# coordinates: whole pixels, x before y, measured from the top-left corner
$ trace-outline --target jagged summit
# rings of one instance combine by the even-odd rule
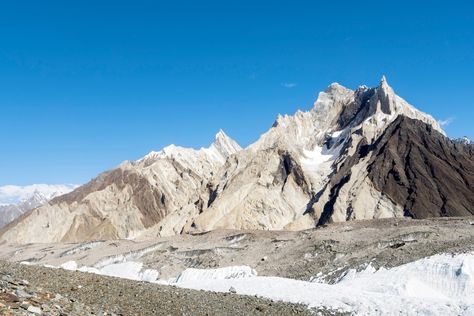
[[[363,122],[368,120],[372,122],[376,129],[382,128],[388,123],[396,119],[399,115],[403,115],[420,120],[430,125],[443,134],[445,134],[438,122],[431,116],[418,110],[396,94],[384,75],[382,77],[378,86],[373,88],[369,88],[365,86],[361,86],[355,90],[351,90],[339,84],[335,83],[331,84],[328,89],[320,94],[311,111],[322,126],[334,126],[336,121],[341,129],[350,126],[357,126]]]
[[[324,91],[326,93],[340,93],[344,91],[349,90],[349,89],[342,85],[336,82],[332,82]]]
[[[135,164],[145,163],[145,165],[149,165],[160,159],[165,159],[192,160],[199,159],[199,157],[206,156],[211,161],[216,161],[219,163],[223,163],[227,157],[243,149],[221,129],[214,137],[214,142],[209,147],[205,148],[196,149],[183,147],[172,144],[159,151],[152,151],[144,157],[135,162]]]
[[[210,146],[213,147],[227,159],[230,155],[234,154],[242,149],[240,145],[226,134],[221,128],[217,134],[216,134],[214,143]]]
[[[394,91],[387,81],[385,74],[381,79],[379,86],[376,89],[377,101],[376,99],[377,105],[376,103],[377,112],[381,112],[388,115],[396,115],[403,112],[404,100],[398,99]]]
[[[216,133],[215,137],[215,141],[219,140],[220,139],[224,139],[229,138],[227,134],[225,133],[223,129],[218,129],[220,130]]]

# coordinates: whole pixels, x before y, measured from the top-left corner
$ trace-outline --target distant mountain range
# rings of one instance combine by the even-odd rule
[[[15,186],[11,185],[5,186],[0,186],[0,228],[11,222],[26,212],[43,205],[53,198],[70,192],[79,186],[75,185],[57,185],[35,184],[36,185],[22,186]]]
[[[463,137],[454,139],[453,141],[457,143],[463,144],[466,145],[473,145],[474,143],[469,137],[465,136]]]
[[[468,141],[450,140],[434,118],[418,110],[396,94],[383,77],[379,86],[372,88],[363,86],[353,91],[335,83],[320,94],[312,109],[306,112],[299,111],[293,116],[279,116],[271,128],[255,143],[244,149],[220,130],[210,147],[197,150],[172,145],[158,152],[153,152],[138,161],[125,162],[115,169],[105,172],[90,182],[65,195],[59,197],[23,216],[1,232],[1,240],[14,243],[73,241],[100,239],[141,238],[222,229],[300,230],[336,222],[394,217],[407,217],[418,218],[452,216],[469,216],[474,214],[474,147]]]

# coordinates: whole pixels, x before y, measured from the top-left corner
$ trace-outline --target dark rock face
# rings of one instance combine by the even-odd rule
[[[375,98],[377,90],[376,88],[360,88],[356,90],[355,100],[344,107],[339,115],[337,123],[338,129],[343,129],[351,125],[358,125],[365,119],[372,114],[376,107],[372,106],[371,107],[371,100]],[[373,103],[378,100],[372,101],[372,102]]]
[[[420,121],[401,116],[391,124],[380,138],[368,149],[373,152],[368,169],[369,175],[376,189],[388,196],[392,201],[404,207],[406,216],[417,218],[457,216],[467,216],[474,215],[474,146],[455,143],[428,125]]]
[[[297,161],[289,152],[285,151],[279,151],[280,159],[280,172],[281,172],[280,176],[275,178],[280,178],[280,182],[282,182],[282,191],[286,184],[289,177],[293,177],[294,182],[307,194],[310,195],[310,186],[308,181],[305,176],[303,171],[300,165]]]

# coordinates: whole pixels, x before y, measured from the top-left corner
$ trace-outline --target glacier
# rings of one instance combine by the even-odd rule
[[[204,281],[201,277],[178,280],[173,285],[184,288],[227,293],[231,289],[242,295],[257,296],[278,301],[303,304],[311,308],[323,308],[335,311],[363,315],[474,315],[474,254],[461,254],[455,255],[441,254],[394,268],[376,270],[370,265],[362,271],[349,270],[345,277],[333,284],[302,281],[276,277],[254,276],[243,278],[234,279],[211,277]]]
[[[258,276],[257,271],[247,266],[233,266],[215,269],[186,269],[178,276],[169,280],[159,279],[159,271],[151,269],[143,269],[143,263],[131,261],[110,264],[100,268],[80,267],[73,261],[65,262],[60,268],[173,286],[188,289],[256,296],[273,300],[305,305],[309,308],[322,309],[359,315],[474,315],[474,253],[465,254],[439,254],[390,269],[381,268],[377,270],[369,262],[366,268],[360,271],[351,268],[333,284],[323,283],[324,277],[319,273],[311,282],[271,276]]]

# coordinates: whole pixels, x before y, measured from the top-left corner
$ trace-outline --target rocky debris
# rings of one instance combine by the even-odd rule
[[[216,293],[187,290],[173,287],[113,278],[90,274],[63,270],[9,263],[0,260],[0,315],[56,315],[67,316],[98,315],[105,316],[134,315],[138,316],[155,315],[303,315],[313,315],[316,311],[310,310],[304,306],[271,301],[254,297],[235,295],[228,293]],[[33,294],[31,298],[21,298],[14,293],[18,290]],[[322,308],[319,313],[323,315],[330,315]],[[27,278],[29,285],[21,280]]]
[[[69,315],[119,315],[117,314],[108,312],[102,309],[94,308],[81,303],[74,299],[67,298],[57,293],[45,290],[43,288],[30,286],[29,282],[22,279],[18,279],[3,266],[0,270],[0,315],[56,315],[60,316]]]

